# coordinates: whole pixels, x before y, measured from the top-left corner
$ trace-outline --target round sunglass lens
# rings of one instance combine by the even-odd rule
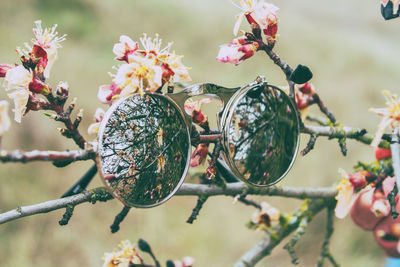
[[[253,185],[264,186],[273,184],[279,181],[289,170],[293,162],[297,152],[299,136],[299,130],[297,114],[288,96],[280,90],[264,86],[258,86],[251,89],[238,99],[233,108],[230,122],[227,126],[229,131],[228,142],[229,149],[228,153],[236,170],[245,181]]]
[[[99,163],[103,180],[115,197],[119,199],[126,205],[140,207],[151,207],[162,203],[172,196],[183,181],[188,166],[187,162],[190,151],[189,137],[186,125],[178,109],[163,96],[152,94],[142,96],[134,95],[118,103],[116,108],[110,107],[112,113],[106,114],[104,124],[100,127],[99,146]]]

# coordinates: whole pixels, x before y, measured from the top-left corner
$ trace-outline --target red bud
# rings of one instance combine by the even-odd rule
[[[268,25],[266,29],[263,30],[264,34],[267,36],[275,36],[277,34],[278,28],[278,24],[276,23],[275,24],[269,25]]]
[[[29,83],[29,87],[28,85],[30,91],[36,93],[40,93],[47,94],[49,93],[49,89],[47,85],[39,80],[35,79],[33,81]]]
[[[312,87],[310,83],[308,82],[306,83],[300,87],[299,88],[300,91],[305,94],[310,94],[312,91]]]
[[[392,156],[391,151],[390,149],[386,149],[378,147],[377,147],[375,151],[375,156],[377,160],[384,160],[382,159],[390,158]]]

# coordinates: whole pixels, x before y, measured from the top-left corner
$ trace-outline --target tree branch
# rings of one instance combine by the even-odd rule
[[[301,214],[295,218],[292,222],[283,226],[279,224],[274,227],[272,227],[270,231],[274,235],[269,235],[262,241],[261,241],[243,255],[234,265],[234,267],[244,267],[253,266],[263,258],[271,253],[272,249],[276,247],[282,240],[298,228],[301,222],[305,216],[314,216],[322,210],[329,202],[329,200],[315,199],[308,204],[308,208],[306,214]],[[297,212],[301,213],[301,209]],[[311,220],[311,218],[308,219]]]
[[[300,188],[280,186],[260,187],[252,187],[240,182],[226,184],[226,188],[222,188],[214,185],[204,185],[190,184],[186,183],[182,185],[180,189],[177,191],[176,195],[186,196],[191,195],[215,196],[219,195],[234,196],[245,192],[247,196],[248,195],[260,195],[279,196],[302,199],[311,198],[332,198],[337,194],[336,190],[330,187],[328,188],[317,188],[313,189],[307,188]]]
[[[33,215],[41,213],[47,213],[56,210],[60,209],[65,208],[70,205],[78,205],[86,202],[90,202],[94,203],[98,200],[101,201],[105,201],[113,198],[112,197],[103,186],[92,190],[81,193],[70,197],[53,200],[48,201],[28,206],[21,207],[17,207],[16,209],[0,214],[0,224],[24,217]]]
[[[27,152],[21,151],[20,150],[6,151],[4,150],[0,151],[0,161],[4,163],[11,162],[19,162],[26,163],[32,161],[51,161],[55,162],[64,161],[80,161],[94,159],[96,155],[92,147],[88,149],[80,150],[54,151],[43,151],[35,150]]]
[[[226,188],[221,188],[214,185],[183,184],[176,194],[182,196],[202,196],[206,197],[222,195],[233,196],[246,192],[247,195],[251,194],[258,195],[281,196],[301,199],[310,198],[318,198],[333,199],[337,192],[332,188],[317,188],[313,189],[305,188],[300,188],[273,186],[264,188],[258,188],[250,187],[240,182],[236,183],[227,184]],[[94,189],[69,197],[48,201],[28,206],[20,207],[10,211],[0,214],[0,224],[31,215],[48,212],[60,209],[65,208],[69,205],[78,205],[87,202],[94,202],[98,200],[102,201],[106,201],[112,198],[111,194],[107,192],[104,187],[99,187]]]

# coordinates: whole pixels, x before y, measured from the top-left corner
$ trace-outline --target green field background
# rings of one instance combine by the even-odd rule
[[[137,41],[144,31],[150,35],[159,33],[165,43],[174,41],[173,49],[179,54],[185,55],[183,62],[192,68],[190,73],[194,82],[211,82],[226,86],[240,86],[253,80],[258,75],[264,75],[272,84],[281,85],[285,82],[282,72],[262,53],[237,66],[215,62],[220,44],[232,41],[235,16],[240,11],[225,0],[69,0],[0,0],[0,63],[18,63],[18,58],[13,49],[32,39],[33,20],[41,19],[45,27],[57,23],[59,32],[68,34],[54,66],[49,82],[55,87],[59,81],[69,81],[71,96],[78,97],[78,107],[84,107],[85,115],[81,130],[87,139],[93,139],[86,132],[96,108],[103,105],[96,98],[98,86],[112,81],[107,74],[115,63],[112,48],[122,33]],[[160,207],[149,209],[133,209],[121,226],[121,230],[115,234],[110,233],[109,226],[122,206],[117,200],[94,205],[84,204],[77,207],[69,224],[62,227],[58,225],[64,210],[24,218],[0,226],[0,266],[60,266],[101,266],[103,253],[112,250],[121,240],[128,239],[134,242],[140,237],[149,241],[160,261],[191,256],[196,259],[196,266],[230,266],[243,254],[265,236],[263,232],[250,230],[245,227],[254,210],[234,202],[231,197],[216,197],[208,200],[194,224],[190,225],[185,222],[197,200],[193,197],[175,197]],[[321,96],[335,114],[339,122],[349,126],[366,128],[370,132],[375,132],[380,118],[368,111],[369,107],[385,106],[381,91],[385,89],[399,94],[400,48],[399,20],[385,22],[380,15],[378,0],[333,1],[289,0],[273,1],[279,8],[279,41],[274,49],[292,66],[303,63],[311,68],[314,74],[313,82]],[[0,171],[0,213],[16,207],[56,199],[90,167],[90,162],[78,162],[60,170],[46,162],[25,164],[2,164]],[[373,148],[348,140],[348,157],[341,156],[337,141],[319,137],[314,151],[304,157],[298,157],[292,170],[280,184],[290,186],[316,187],[329,186],[339,178],[337,171],[340,167],[349,171],[358,160],[373,160]],[[41,150],[77,149],[73,142],[62,137],[56,129],[60,124],[50,120],[38,112],[30,112],[19,125],[14,121],[2,144],[4,149]],[[338,262],[345,266],[382,266],[385,258],[370,232],[364,232],[347,219],[336,220],[331,249]],[[301,266],[313,266],[318,258],[324,235],[325,215],[324,211],[315,218],[296,247]],[[291,266],[290,257],[280,244],[259,266]],[[258,198],[272,203],[283,211],[290,212],[300,205],[299,201],[273,197]],[[98,175],[90,187],[100,186],[101,182]],[[7,98],[5,91],[1,89],[1,99]],[[302,138],[301,148],[306,144],[307,138]],[[209,110],[210,117],[216,110]]]

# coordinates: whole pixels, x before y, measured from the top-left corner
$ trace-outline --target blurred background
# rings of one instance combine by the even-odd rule
[[[86,130],[97,107],[102,106],[96,98],[98,86],[110,82],[109,72],[116,63],[111,49],[123,33],[138,41],[143,32],[153,35],[158,32],[165,42],[174,41],[173,50],[184,55],[184,64],[192,68],[190,73],[194,83],[207,81],[226,86],[240,86],[253,80],[258,75],[264,75],[273,84],[282,85],[286,82],[280,70],[262,53],[236,66],[215,62],[220,44],[231,42],[235,15],[240,12],[226,0],[167,0],[129,0],[1,0],[0,5],[0,63],[18,63],[15,47],[31,40],[33,21],[40,19],[46,28],[58,23],[58,31],[69,35],[59,51],[59,59],[53,67],[49,82],[55,87],[60,80],[70,83],[71,97],[78,97],[78,107],[85,108],[85,116],[81,128],[82,133],[90,140]],[[208,200],[193,225],[185,223],[197,201],[196,197],[175,197],[163,205],[150,209],[133,209],[123,223],[118,233],[111,234],[109,228],[122,205],[115,200],[94,205],[84,204],[77,207],[69,224],[62,227],[57,224],[65,210],[23,218],[0,226],[0,266],[101,266],[103,253],[112,251],[121,240],[128,239],[135,243],[140,236],[149,242],[160,261],[191,256],[197,260],[195,266],[230,266],[257,242],[265,237],[264,233],[247,229],[245,225],[251,217],[253,209],[233,202],[231,197],[215,197]],[[343,125],[366,128],[371,134],[376,131],[380,118],[368,111],[368,107],[384,107],[384,99],[380,92],[385,89],[399,94],[398,71],[400,67],[400,40],[398,20],[385,22],[380,14],[379,0],[296,1],[274,0],[278,7],[280,39],[274,50],[293,67],[301,64],[309,66],[315,75],[312,81],[325,102]],[[2,164],[0,171],[0,213],[21,206],[58,198],[91,166],[91,162],[78,162],[59,170],[47,162],[25,164]],[[316,187],[329,186],[339,179],[338,167],[350,171],[357,160],[374,161],[373,151],[370,147],[348,140],[348,157],[342,157],[336,141],[319,138],[314,150],[305,157],[298,157],[292,170],[280,184],[290,186]],[[5,149],[40,150],[61,150],[77,148],[72,141],[64,139],[56,130],[61,124],[51,121],[39,112],[30,112],[20,124],[13,123],[2,144]],[[374,241],[372,234],[355,227],[350,219],[337,220],[330,250],[342,266],[382,266],[385,256]],[[296,247],[301,266],[311,266],[316,263],[325,232],[325,211],[314,219]],[[280,245],[259,266],[291,266],[290,257]],[[271,197],[257,198],[267,201],[285,212],[293,211],[300,205],[300,201]],[[102,185],[97,176],[91,187]],[[3,89],[0,94],[2,99],[8,98]],[[301,147],[305,146],[308,138],[303,138]],[[244,23],[241,29],[250,30]],[[215,110],[209,110],[211,117]]]

